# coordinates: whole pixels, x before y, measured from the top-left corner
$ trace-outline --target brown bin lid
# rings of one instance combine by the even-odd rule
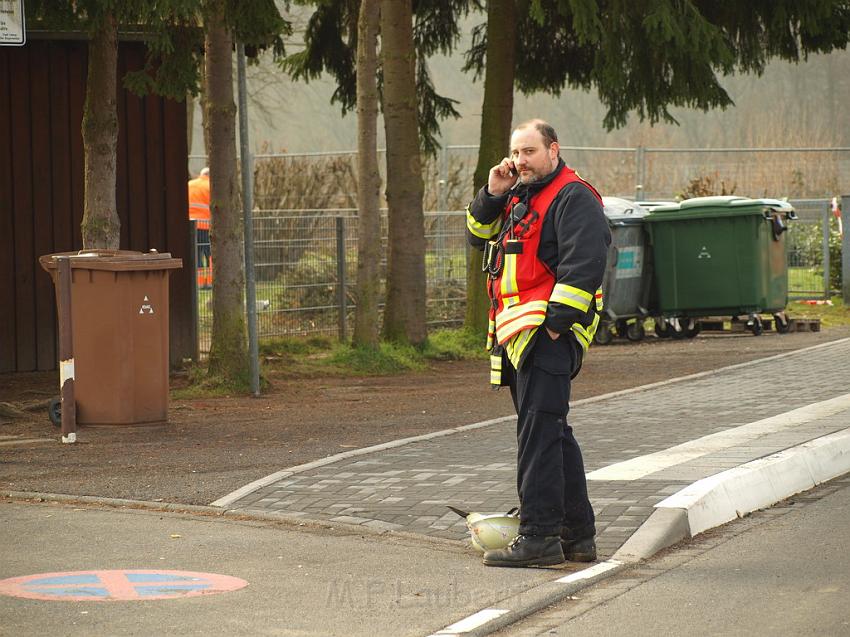
[[[170,253],[160,253],[154,250],[144,253],[138,251],[93,249],[44,255],[38,258],[41,265],[46,271],[55,270],[57,266],[55,257],[66,256],[70,258],[72,268],[77,269],[116,271],[144,271],[182,268],[182,260],[178,258],[172,258]]]

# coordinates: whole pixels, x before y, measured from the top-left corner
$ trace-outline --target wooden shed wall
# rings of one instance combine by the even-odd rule
[[[85,41],[30,40],[25,47],[0,47],[0,372],[48,370],[56,367],[56,317],[53,287],[49,276],[38,265],[39,255],[82,249],[80,226],[83,212],[83,153],[81,127],[86,84],[87,46]],[[118,86],[119,129],[117,172],[117,206],[121,224],[120,249],[147,251],[150,247],[183,259],[184,269],[172,272],[170,286],[172,364],[194,355],[195,331],[189,294],[192,279],[189,228],[187,217],[187,145],[185,104],[153,96],[139,98]],[[119,49],[119,77],[144,65],[144,47],[141,43],[121,42]]]

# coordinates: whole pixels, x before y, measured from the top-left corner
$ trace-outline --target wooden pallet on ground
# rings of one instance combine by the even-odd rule
[[[742,333],[751,331],[747,324],[747,319],[744,317],[737,321],[731,321],[727,319],[717,318],[712,318],[699,319],[700,331],[713,332]],[[788,317],[788,332],[820,332],[820,319],[816,318],[792,318]],[[774,329],[775,318],[771,317],[769,318],[762,318],[762,327],[764,331],[770,331]]]
[[[821,320],[818,318],[789,318],[789,332],[819,332],[821,329]]]

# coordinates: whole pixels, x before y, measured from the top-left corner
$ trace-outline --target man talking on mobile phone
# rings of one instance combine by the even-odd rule
[[[484,565],[518,567],[557,565],[565,560],[585,562],[596,560],[595,519],[587,492],[582,453],[567,421],[571,380],[579,371],[583,356],[593,340],[602,309],[602,282],[611,236],[598,191],[562,161],[556,131],[547,123],[536,118],[520,125],[511,133],[510,154],[490,170],[487,185],[479,191],[467,210],[467,237],[472,246],[483,250],[490,307],[487,345],[491,355],[491,383],[494,387],[509,386],[517,414],[517,487],[520,504],[519,535],[506,549],[486,551]]]

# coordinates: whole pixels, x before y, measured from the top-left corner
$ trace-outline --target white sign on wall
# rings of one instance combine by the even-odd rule
[[[25,24],[23,0],[0,0],[0,46],[20,46],[25,44]]]

